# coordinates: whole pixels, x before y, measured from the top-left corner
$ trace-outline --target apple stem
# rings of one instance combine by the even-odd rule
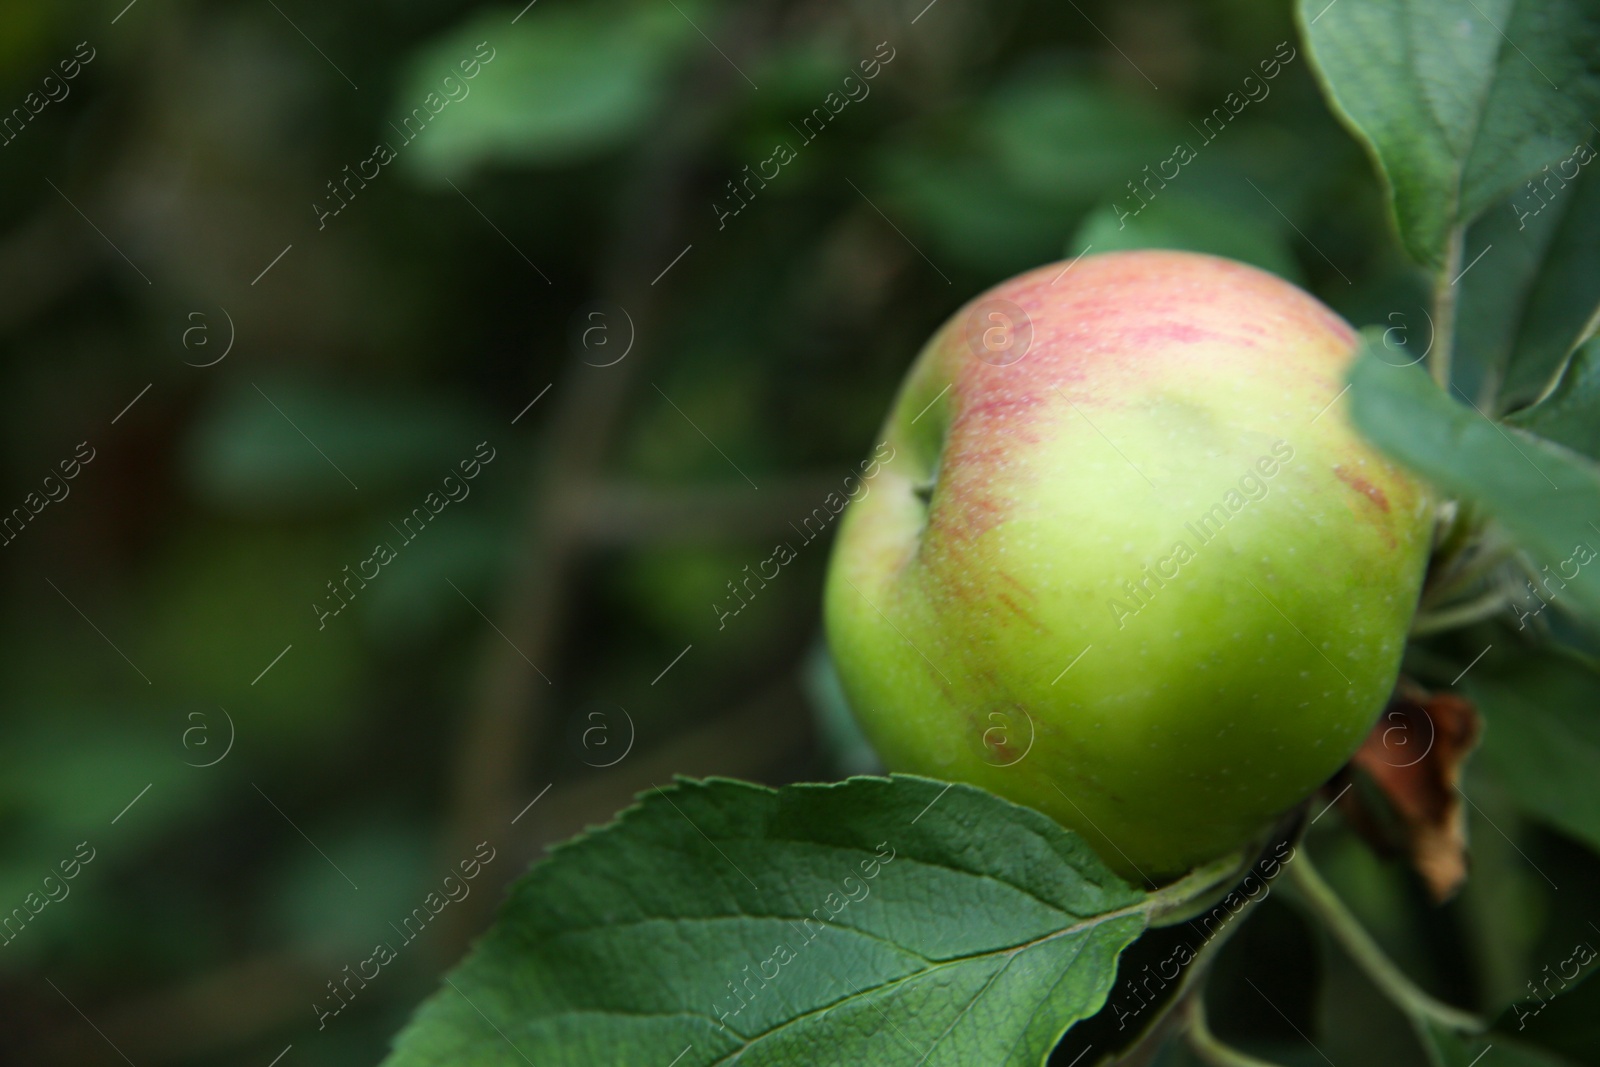
[[[1489,537],[1480,542],[1473,556],[1461,567],[1460,572],[1453,580],[1452,590],[1466,587],[1513,558],[1517,554],[1518,548],[1514,543],[1500,538]]]
[[[1208,1023],[1201,989],[1196,991],[1185,1003],[1186,1027],[1186,1037],[1190,1047],[1200,1059],[1214,1067],[1275,1067],[1279,1066],[1236,1050],[1220,1041],[1211,1030]]]
[[[1214,904],[1213,896],[1232,885],[1248,866],[1249,861],[1242,852],[1236,852],[1197,869],[1175,882],[1148,895],[1145,900],[1144,909],[1151,927],[1173,925],[1183,922]]]
[[[1508,559],[1516,550],[1515,545],[1486,525],[1475,509],[1463,501],[1452,517],[1435,550],[1428,577],[1421,599],[1424,610],[1452,598],[1455,593],[1466,588]]]
[[[1485,1028],[1477,1017],[1440,1001],[1420,989],[1386,955],[1312,864],[1303,847],[1288,866],[1289,876],[1311,910],[1371,981],[1395,1003],[1415,1019],[1433,1021],[1453,1030],[1477,1032]]]
[[[1459,279],[1464,241],[1464,227],[1456,226],[1451,229],[1447,239],[1444,262],[1435,281],[1433,297],[1434,338],[1429,358],[1433,379],[1443,391],[1448,392],[1450,387],[1457,295],[1456,283]]]
[[[1418,637],[1466,626],[1491,617],[1506,607],[1509,601],[1504,590],[1495,588],[1475,599],[1443,610],[1421,612],[1414,619],[1409,636]]]

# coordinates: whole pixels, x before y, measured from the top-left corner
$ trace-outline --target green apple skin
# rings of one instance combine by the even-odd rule
[[[1431,544],[1434,504],[1426,490],[1360,440],[1347,420],[1341,395],[1357,338],[1349,326],[1316,299],[1277,277],[1237,262],[1191,253],[1131,250],[1050,265],[1007,281],[962,309],[931,339],[910,370],[888,418],[875,474],[846,511],[829,566],[824,611],[830,648],[857,719],[890,769],[975,784],[1044,812],[1084,836],[1121,875],[1159,881],[1239,848],[1345,764],[1372,726],[1394,684]]]

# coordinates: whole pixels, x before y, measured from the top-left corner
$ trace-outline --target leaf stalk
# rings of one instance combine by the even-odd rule
[[[1475,599],[1448,608],[1421,612],[1414,618],[1410,633],[1413,638],[1463,627],[1489,618],[1503,610],[1509,603],[1506,591],[1496,588]]]
[[[1315,868],[1303,848],[1289,867],[1290,878],[1314,914],[1373,983],[1413,1019],[1430,1020],[1455,1031],[1476,1032],[1484,1030],[1484,1024],[1476,1017],[1442,1002],[1423,991],[1392,962]]]
[[[1433,379],[1442,391],[1449,392],[1451,380],[1457,297],[1456,282],[1459,278],[1464,242],[1464,227],[1458,225],[1451,228],[1447,238],[1444,261],[1435,280],[1433,299],[1434,336],[1429,361]]]
[[[1192,871],[1179,880],[1149,894],[1146,898],[1144,908],[1151,926],[1156,927],[1172,925],[1184,921],[1213,904],[1213,895],[1233,884],[1250,865],[1250,858],[1242,852],[1236,852]]]

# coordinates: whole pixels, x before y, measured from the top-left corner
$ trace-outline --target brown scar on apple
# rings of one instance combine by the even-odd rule
[[[1008,608],[1012,613],[1035,629],[1042,632],[1044,628],[1039,621],[1018,604],[1009,594],[1003,592],[996,594],[998,600]]]
[[[991,741],[986,739],[984,743],[987,749],[1000,759],[1002,763],[1008,764],[1016,762],[1015,750],[1008,740]]]
[[[1019,602],[1008,592],[1002,591],[996,593],[996,598],[1021,620],[1040,633],[1046,633],[1048,629],[1030,609]],[[1029,601],[1037,601],[1037,594],[1019,582],[1009,574],[1002,572],[997,576]]]
[[[1364,495],[1386,514],[1390,509],[1390,505],[1386,496],[1380,488],[1360,476],[1345,470],[1341,465],[1335,465],[1333,469],[1334,475],[1351,488]]]
[[[979,739],[979,748],[1000,758],[1003,766],[1015,762],[1017,750],[1011,739],[1012,731],[1025,724],[1032,731],[1032,717],[1020,703],[1013,702],[1009,704],[989,705],[987,712],[969,711],[967,717],[973,731]]]
[[[1382,856],[1406,855],[1437,904],[1452,898],[1468,874],[1465,816],[1459,784],[1465,763],[1481,737],[1482,720],[1471,702],[1456,693],[1432,693],[1402,677],[1382,714],[1358,752],[1324,789],[1338,792],[1338,804],[1349,823]]]
[[[1003,581],[1031,600],[1037,600],[1038,596],[1037,591],[1020,582],[1011,574],[1007,572],[999,572],[998,577]]]

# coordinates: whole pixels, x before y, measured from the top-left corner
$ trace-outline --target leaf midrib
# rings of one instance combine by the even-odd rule
[[[1488,76],[1485,80],[1482,94],[1473,110],[1472,124],[1468,133],[1464,150],[1458,159],[1452,161],[1453,180],[1450,192],[1449,220],[1445,233],[1447,239],[1450,231],[1468,224],[1461,217],[1462,193],[1467,166],[1476,149],[1480,133],[1500,76],[1500,68],[1505,49],[1506,35],[1473,3],[1473,10],[1500,39],[1495,45]],[[1413,61],[1411,65],[1413,89],[1421,100],[1427,101],[1428,97],[1422,86],[1419,66]],[[1408,56],[1413,56],[1410,9],[1402,8],[1401,17],[1407,21],[1406,48]],[[1509,0],[1506,17],[1508,27],[1514,22],[1522,0]],[[1447,133],[1435,109],[1430,106],[1427,110],[1434,125],[1442,136]]]
[[[1040,896],[1029,888],[1017,883],[1007,881],[989,872],[960,868],[918,857],[908,856],[914,865],[944,871],[964,877],[990,882],[1029,898],[1053,913],[1068,916],[1079,917],[1059,903]],[[808,844],[804,840],[778,838],[768,839],[741,837],[726,837],[721,839],[725,843],[741,842],[763,846],[770,842],[785,844]],[[622,924],[609,921],[581,927],[569,925],[562,928],[562,932],[585,932]],[[1082,871],[1077,867],[1078,858],[1056,854],[1063,866],[1082,876]],[[1110,895],[1104,886],[1083,877],[1081,885],[1103,895]],[[797,920],[815,917],[808,915],[792,917]],[[871,856],[876,854],[861,849],[862,855]],[[771,918],[785,919],[784,915]],[[686,917],[669,917],[675,919],[682,919]],[[756,919],[762,916],[748,916]]]
[[[710,1067],[731,1063],[755,1045],[791,1026],[827,1012],[852,1000],[890,989],[900,984],[936,973],[940,970],[1001,956],[1007,956],[1007,962],[990,979],[963,1011],[962,1016],[1012,960],[1023,952],[1054,940],[1099,927],[1116,920],[1134,915],[1147,916],[1152,906],[1150,896],[1134,904],[1084,920],[1045,935],[1014,945],[955,958],[838,999],[822,1007],[809,1010],[745,1039],[738,1047],[706,1065]],[[953,1023],[930,1047],[928,1055],[946,1038],[953,1028]]]

